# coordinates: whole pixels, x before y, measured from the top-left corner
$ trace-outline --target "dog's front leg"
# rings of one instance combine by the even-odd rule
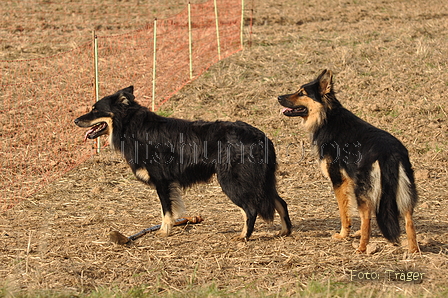
[[[163,208],[162,210],[162,221],[160,229],[157,233],[159,235],[165,237],[169,236],[171,232],[171,230],[174,224],[174,220],[173,217],[169,211],[168,212],[164,212]]]
[[[162,221],[160,229],[157,233],[158,235],[168,237],[174,224],[174,219],[172,211],[172,203],[170,197],[170,189],[168,183],[160,183],[156,184],[156,188],[162,207],[161,211],[162,215]]]
[[[338,202],[338,206],[341,222],[341,228],[340,233],[335,233],[332,237],[335,239],[342,239],[348,237],[350,232],[351,224],[351,220],[349,212],[349,208],[348,203],[349,201],[346,195],[340,194],[341,190],[337,191],[335,189],[336,197]]]
[[[162,221],[160,230],[158,232],[159,235],[164,236],[169,236],[176,219],[182,216],[185,210],[185,207],[183,202],[182,197],[181,189],[178,183],[174,182],[156,182],[156,188],[162,207]]]
[[[341,239],[345,238],[349,236],[351,226],[350,209],[350,204],[354,195],[354,185],[353,180],[346,176],[342,176],[341,183],[333,184],[335,195],[337,199],[340,216],[341,222],[341,228],[340,232],[333,235],[333,239]]]

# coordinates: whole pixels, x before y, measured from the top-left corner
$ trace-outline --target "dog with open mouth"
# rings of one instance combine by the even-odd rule
[[[312,143],[317,155],[322,172],[331,180],[338,204],[341,221],[341,228],[340,233],[336,233],[332,238],[341,239],[349,236],[351,224],[350,214],[350,206],[357,206],[361,220],[359,252],[365,252],[370,237],[371,229],[370,223],[371,215],[375,212],[377,224],[385,238],[394,243],[398,242],[400,234],[399,218],[404,216],[409,252],[418,252],[419,248],[416,239],[416,232],[412,217],[414,208],[417,202],[417,193],[414,180],[414,176],[407,149],[400,141],[389,133],[373,126],[361,119],[345,108],[336,98],[333,86],[333,73],[329,70],[324,70],[316,79],[300,87],[296,93],[278,96],[278,101],[284,108],[282,112],[286,117],[299,117],[305,130],[311,133]]]
[[[239,121],[234,122],[222,121],[209,122],[205,121],[191,121],[160,116],[139,104],[135,99],[133,85],[103,98],[94,104],[90,112],[74,120],[75,124],[88,129],[83,139],[94,139],[106,134],[112,148],[121,153],[138,179],[144,183],[155,187],[162,206],[162,223],[159,233],[165,236],[169,235],[176,219],[182,216],[184,205],[181,195],[181,189],[200,182],[207,182],[215,173],[224,193],[242,210],[244,219],[243,228],[239,238],[247,240],[253,232],[255,221],[258,215],[268,222],[273,222],[275,210],[280,215],[281,229],[279,235],[286,236],[291,233],[292,227],[286,203],[278,194],[276,187],[276,154],[273,144],[262,131],[246,123]]]

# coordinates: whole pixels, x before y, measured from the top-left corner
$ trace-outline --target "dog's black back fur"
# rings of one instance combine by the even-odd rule
[[[181,212],[175,205],[181,204],[172,192],[178,186],[185,188],[199,182],[207,182],[215,173],[224,192],[233,202],[244,210],[247,218],[241,238],[249,238],[257,215],[269,222],[273,220],[275,209],[282,213],[283,235],[290,234],[291,225],[287,211],[286,203],[279,197],[276,188],[275,172],[276,168],[276,157],[273,144],[263,132],[241,121],[234,122],[216,121],[217,122],[191,121],[160,116],[140,105],[134,100],[133,89],[129,87],[103,99],[96,103],[92,112],[101,111],[101,118],[108,114],[112,119],[111,144],[114,149],[121,152],[134,173],[141,181],[155,186],[162,204],[163,215],[172,217]],[[86,118],[91,117],[87,114],[76,119],[78,125]]]

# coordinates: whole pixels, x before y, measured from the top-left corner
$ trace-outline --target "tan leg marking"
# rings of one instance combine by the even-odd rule
[[[167,212],[164,216],[162,211],[162,221],[160,230],[156,233],[159,235],[164,237],[168,237],[174,224],[174,219],[170,212]]]
[[[241,211],[243,215],[244,224],[243,229],[239,237],[238,238],[242,240],[246,239],[247,231],[247,216],[244,210],[242,208]]]
[[[360,240],[360,244],[357,250],[359,252],[365,252],[367,247],[367,245],[369,242],[371,231],[371,226],[370,222],[371,218],[371,209],[370,204],[366,202],[359,206],[358,208],[361,220],[361,225],[360,234],[361,238]]]
[[[416,238],[416,233],[415,228],[412,217],[412,211],[407,211],[405,214],[405,224],[407,237],[408,243],[408,249],[410,253],[420,252]]]
[[[342,184],[338,187],[334,189],[338,204],[341,222],[341,229],[340,233],[333,234],[333,239],[341,239],[345,238],[349,236],[351,224],[350,211],[350,204],[354,197],[354,183],[352,179],[350,179],[347,174],[343,175],[343,180]]]
[[[285,218],[286,214],[286,210],[283,207],[281,203],[277,200],[275,200],[275,208],[277,211],[281,219],[281,223],[282,227],[281,230],[278,235],[281,236],[287,236],[291,234],[291,231],[288,227],[284,218]]]
[[[327,159],[322,159],[318,161],[320,162],[319,163],[321,170],[322,174],[327,178],[330,178],[328,171],[328,163]]]
[[[178,183],[172,183],[170,186],[170,190],[171,208],[172,212],[166,212],[164,216],[162,209],[162,222],[160,230],[157,232],[162,236],[169,236],[172,228],[174,225],[175,219],[182,217],[185,210],[185,206],[182,197],[182,191]]]
[[[172,216],[175,219],[182,217],[185,211],[185,207],[184,203],[182,199],[182,190],[179,184],[177,183],[172,183],[170,187],[170,196],[172,205],[171,209],[173,213]]]

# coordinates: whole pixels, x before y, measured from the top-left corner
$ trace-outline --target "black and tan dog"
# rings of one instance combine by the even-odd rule
[[[162,117],[150,111],[136,102],[133,93],[133,87],[130,86],[102,99],[95,103],[91,111],[75,120],[76,125],[90,128],[84,138],[94,139],[102,135],[108,135],[111,146],[122,154],[138,179],[147,184],[155,186],[162,206],[162,222],[160,231],[162,235],[168,236],[176,218],[181,217],[184,207],[180,189],[190,186],[195,183],[208,181],[215,173],[224,193],[238,206],[242,209],[245,220],[240,238],[247,239],[252,235],[257,214],[269,222],[273,221],[275,210],[280,214],[282,226],[280,234],[284,236],[291,234],[291,225],[286,202],[277,194],[275,177],[276,165],[276,156],[273,144],[263,132],[243,122],[230,122],[218,121],[214,122],[194,121]]]
[[[416,233],[412,218],[413,210],[417,202],[417,195],[412,167],[408,155],[408,151],[400,141],[387,132],[377,128],[364,121],[343,107],[336,97],[333,89],[332,72],[325,69],[316,80],[302,86],[296,93],[279,96],[278,101],[284,107],[283,114],[290,117],[301,117],[304,128],[312,134],[312,142],[317,152],[322,172],[331,179],[339,207],[341,222],[341,231],[332,237],[341,239],[349,236],[351,224],[349,211],[350,204],[357,204],[361,220],[361,238],[358,252],[364,252],[369,241],[371,229],[370,222],[371,214],[375,212],[378,225],[385,238],[394,243],[398,242],[400,234],[399,217],[404,217],[405,221],[409,252],[418,252],[419,248],[416,239]]]

